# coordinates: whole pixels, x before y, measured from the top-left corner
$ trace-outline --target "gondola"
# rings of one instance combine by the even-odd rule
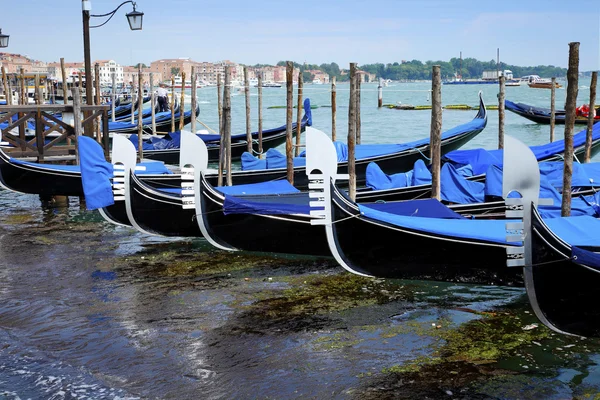
[[[442,162],[449,162],[457,167],[471,165],[474,175],[467,179],[480,182],[485,179],[485,172],[490,165],[502,165],[503,150],[468,149],[470,150],[459,150],[448,153],[442,158]],[[361,203],[379,201],[397,201],[431,197],[431,184],[424,184],[404,187],[375,190],[365,187],[357,190],[356,200]],[[562,155],[564,148],[564,139],[537,146],[530,146],[538,162],[563,160]],[[576,159],[582,159],[585,153],[586,129],[584,129],[573,136],[574,154]],[[600,152],[600,124],[594,124],[592,134],[592,145],[591,150],[592,158]]]
[[[144,141],[144,158],[158,160],[168,164],[177,164],[179,161],[179,131],[174,134],[169,134],[162,138],[158,139]],[[285,143],[286,139],[286,124],[276,128],[264,130],[262,134],[263,151],[273,148]],[[232,135],[231,142],[231,148],[232,160],[239,160],[243,153],[247,151],[247,145],[246,134]],[[209,161],[218,161],[219,157],[219,151],[220,135],[198,135],[207,143]],[[301,131],[312,124],[312,116],[309,99],[304,99],[304,115],[301,121]],[[253,144],[253,150],[258,153],[258,132],[252,132]],[[137,136],[132,136],[131,139],[134,145],[137,149]],[[293,130],[292,135],[296,136],[297,124],[293,122]]]
[[[404,202],[360,205],[350,200],[335,184],[336,180],[348,178],[343,174],[338,174],[333,146],[325,135],[316,134],[307,137],[308,146],[306,171],[309,176],[313,190],[310,194],[315,200],[312,204],[311,214],[316,217],[311,223],[318,225],[324,225],[330,250],[340,265],[350,272],[360,275],[393,278],[442,280],[446,281],[512,285],[522,283],[521,273],[505,267],[506,248],[514,246],[506,241],[505,221],[499,220],[474,220],[466,219],[435,200],[419,200]]]
[[[505,99],[505,108],[512,112],[537,123],[550,124],[551,118],[551,112],[550,108],[538,107],[529,105],[522,103],[515,103]],[[566,110],[559,109],[555,111],[555,124],[565,124],[566,114]],[[588,124],[588,117],[584,116],[576,116],[575,120],[575,124]],[[595,121],[600,121],[600,108],[597,108]]]
[[[114,121],[116,122],[109,122],[109,132],[125,134],[137,134],[138,130],[137,120],[134,123]],[[157,131],[161,132],[166,132],[170,131],[171,121],[171,112],[163,112],[157,114],[155,117],[155,123]],[[142,118],[143,132],[151,134],[152,132],[151,118]],[[191,110],[189,110],[184,112],[184,125],[191,123],[192,114]],[[178,127],[180,123],[181,113],[179,109],[175,114],[175,123]],[[199,105],[196,108],[196,116],[199,112]]]
[[[409,143],[382,145],[362,145],[362,155],[357,151],[356,167],[357,185],[365,185],[365,173],[368,163],[377,162],[382,168],[390,173],[404,172],[410,170],[417,159],[426,159],[429,155],[429,137]],[[481,132],[487,124],[487,112],[480,92],[479,96],[480,104],[479,111],[473,120],[465,124],[460,125],[443,133],[441,143],[442,154],[452,151],[461,147]],[[235,184],[245,184],[286,179],[287,173],[286,168],[276,168],[272,169],[261,169],[236,171],[232,171],[232,179]],[[303,166],[294,166],[294,186],[301,190],[308,189],[308,182]],[[211,185],[217,184],[217,174],[205,176]],[[338,165],[341,172],[347,171],[347,161],[341,161]]]

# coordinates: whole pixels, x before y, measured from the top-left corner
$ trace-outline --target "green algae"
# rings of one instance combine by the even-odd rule
[[[2,219],[2,223],[10,225],[20,225],[29,224],[35,222],[35,218],[32,214],[26,213],[11,213],[13,214],[4,215]]]

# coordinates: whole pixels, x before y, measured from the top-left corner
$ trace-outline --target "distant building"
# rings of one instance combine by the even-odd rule
[[[107,86],[112,84],[112,74],[115,73],[115,80],[117,85],[122,84],[124,80],[123,71],[123,67],[119,64],[112,60],[96,60],[92,65],[99,64],[99,72],[100,84],[103,86]]]

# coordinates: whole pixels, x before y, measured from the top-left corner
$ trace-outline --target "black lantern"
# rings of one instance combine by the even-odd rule
[[[8,47],[9,39],[10,36],[8,35],[2,34],[1,29],[0,30],[0,48],[4,48]]]
[[[126,14],[130,27],[131,30],[142,30],[142,22],[144,13],[136,10],[136,5],[137,4],[133,3],[133,11],[127,14]]]

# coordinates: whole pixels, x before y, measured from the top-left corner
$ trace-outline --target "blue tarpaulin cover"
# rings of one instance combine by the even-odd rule
[[[111,180],[113,176],[113,165],[105,160],[102,147],[92,138],[84,136],[78,137],[78,147],[81,163],[81,176],[87,209],[92,210],[108,206],[114,204],[114,199]]]
[[[251,195],[274,194],[284,194],[297,193],[301,192],[286,180],[277,180],[275,181],[271,181],[252,184],[225,186],[214,187],[221,192],[228,195]]]
[[[597,269],[600,269],[600,254],[596,253],[580,248],[576,246],[571,247],[572,252],[571,256],[576,257],[575,262]]]
[[[361,213],[368,218],[386,222],[395,226],[431,234],[472,240],[476,240],[502,244],[506,244],[506,223],[510,220],[479,220],[459,219],[425,218],[397,215],[377,210],[369,205],[362,205],[358,204]]]
[[[445,206],[436,199],[420,199],[416,200],[384,203],[371,203],[367,205],[372,209],[397,215],[412,216],[416,217],[429,218],[460,219],[465,219],[464,217]]]
[[[565,217],[549,219],[544,219],[544,221],[551,231],[571,246],[600,246],[600,235],[592,233],[600,232],[600,220],[589,216],[574,216],[572,217]]]
[[[253,199],[226,195],[223,209],[224,215],[235,214],[277,215],[283,215],[298,214],[309,215],[311,210],[309,203],[311,200],[306,192],[304,195],[296,198],[296,201],[287,201],[284,199],[275,202],[258,199]]]
[[[454,166],[446,162],[441,169],[440,185],[441,191],[441,199],[450,203],[463,204],[479,203],[483,202],[485,197],[484,190],[485,183],[470,181],[461,176]]]

